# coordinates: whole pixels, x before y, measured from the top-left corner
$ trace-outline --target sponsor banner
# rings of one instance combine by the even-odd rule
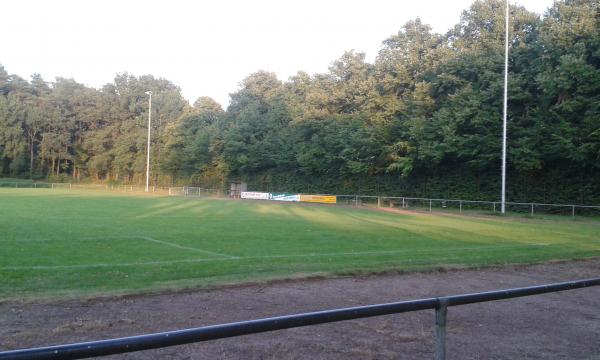
[[[270,200],[281,201],[289,201],[296,202],[300,201],[300,195],[296,194],[284,193],[271,193],[271,195]]]
[[[241,192],[241,198],[244,199],[252,199],[269,200],[270,198],[270,193],[258,192]]]
[[[309,195],[301,194],[300,197],[300,201],[303,202],[321,203],[334,204],[338,201],[337,200],[336,196],[316,195]]]

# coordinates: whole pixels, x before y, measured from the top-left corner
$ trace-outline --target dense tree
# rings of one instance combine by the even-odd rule
[[[92,89],[67,78],[48,82],[34,74],[29,82],[7,72],[0,64],[0,176],[67,177],[81,180],[141,183],[144,179],[148,107],[147,90],[153,91],[152,152],[153,181],[157,184],[183,183],[225,187],[227,179],[244,179],[254,188],[325,192],[348,191],[403,193],[419,195],[496,198],[500,163],[504,50],[504,0],[478,0],[462,14],[460,22],[445,34],[437,34],[419,19],[407,22],[397,33],[384,40],[372,65],[361,52],[349,51],[331,63],[328,72],[311,75],[301,71],[284,82],[268,71],[259,71],[243,79],[225,111],[210,97],[200,97],[190,107],[173,83],[147,75],[138,77],[123,73],[100,89]],[[600,202],[600,9],[596,0],[565,0],[556,2],[542,17],[518,6],[511,6],[509,76],[509,195],[510,199]]]

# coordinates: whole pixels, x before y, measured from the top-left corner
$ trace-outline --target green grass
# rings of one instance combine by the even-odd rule
[[[567,217],[559,221],[498,217],[477,217],[431,214],[402,214],[347,207],[266,202],[198,199],[158,196],[130,195],[95,191],[31,189],[0,189],[0,299],[30,298],[114,294],[312,275],[401,270],[416,270],[512,263],[525,263],[559,259],[570,259],[600,256],[600,221],[574,221]]]

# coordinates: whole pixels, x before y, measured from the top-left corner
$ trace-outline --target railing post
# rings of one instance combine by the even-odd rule
[[[435,311],[435,349],[434,360],[445,360],[446,356],[446,333],[447,311],[447,299],[439,299],[439,305]]]
[[[432,210],[432,201],[430,198],[429,203],[429,212],[433,211]]]
[[[572,217],[575,217],[575,206],[572,206]]]
[[[532,202],[531,207],[531,216],[535,215],[534,214],[534,205]]]
[[[493,211],[495,214],[496,210],[496,202],[493,202]]]
[[[402,207],[404,210],[405,206],[405,199],[403,196],[402,201]]]
[[[460,200],[459,203],[459,213],[462,213],[462,200]]]
[[[378,201],[377,203],[377,207],[380,208],[381,206],[381,197],[378,196],[377,201]]]

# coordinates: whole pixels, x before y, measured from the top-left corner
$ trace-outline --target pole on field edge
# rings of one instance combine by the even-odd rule
[[[534,205],[532,202],[531,207],[531,216],[535,215],[534,214]]]
[[[503,127],[502,150],[502,165],[501,170],[502,174],[501,205],[501,213],[505,215],[506,189],[506,157],[507,135],[507,118],[508,76],[508,62],[509,40],[509,0],[506,0],[505,29],[505,58],[504,81],[504,89],[503,112]]]
[[[150,147],[151,125],[151,119],[152,97],[152,91],[148,91],[145,93],[149,95],[149,100],[148,121],[148,126],[147,147],[147,154],[146,171],[146,175],[145,192],[149,192],[149,183],[150,161]]]

